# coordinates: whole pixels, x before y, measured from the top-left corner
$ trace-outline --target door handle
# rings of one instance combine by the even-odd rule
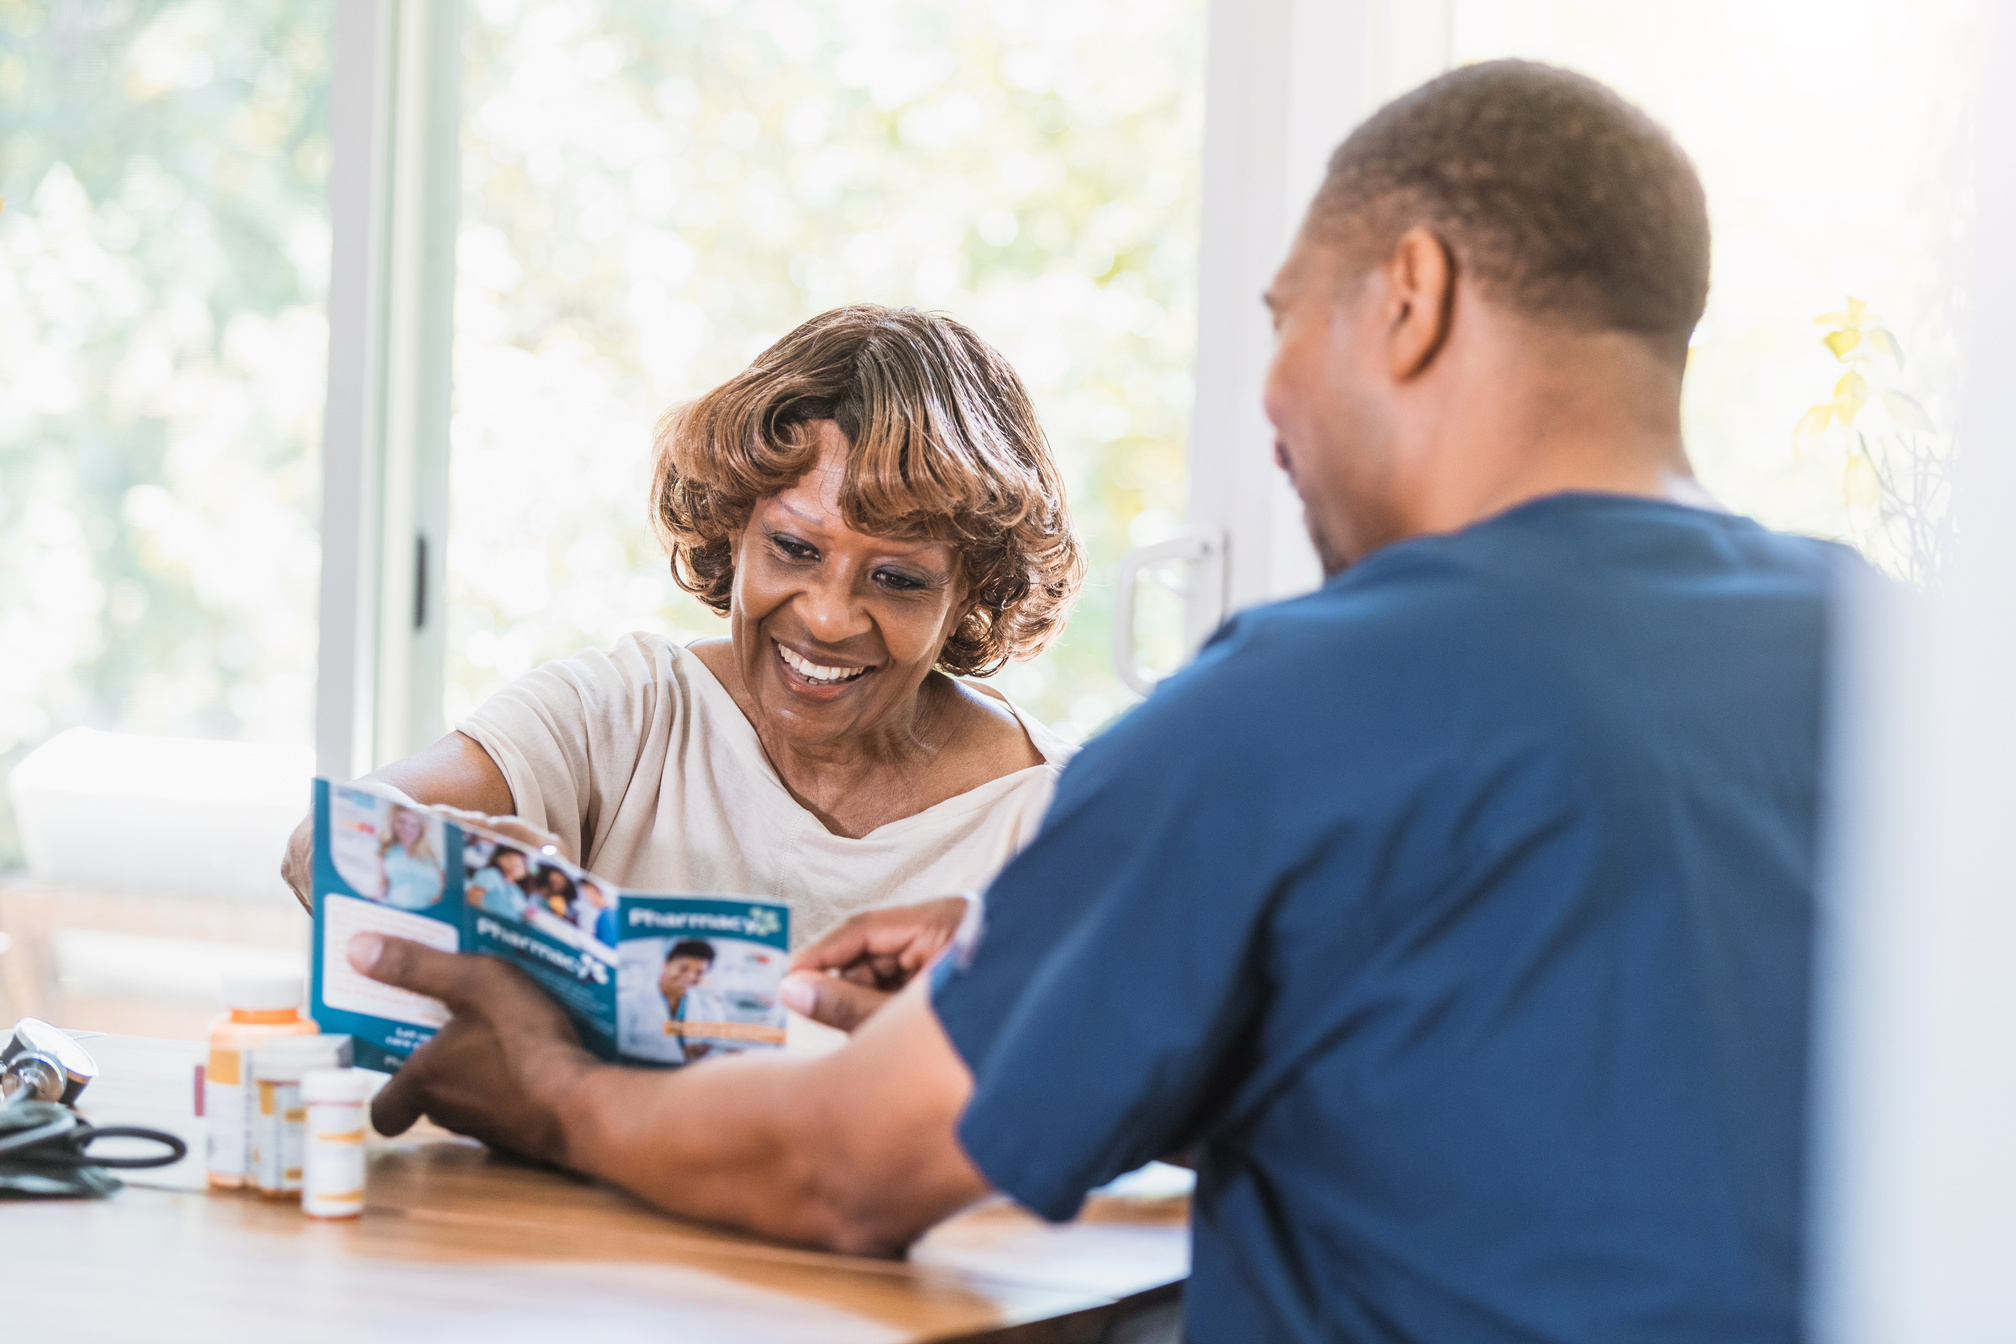
[[[1183,563],[1186,577],[1179,590],[1185,601],[1184,657],[1192,656],[1225,616],[1225,530],[1214,525],[1198,525],[1184,528],[1167,539],[1132,550],[1121,558],[1116,573],[1112,634],[1115,671],[1121,681],[1137,694],[1145,696],[1164,675],[1142,666],[1138,655],[1135,626],[1137,585],[1144,570],[1173,561]]]

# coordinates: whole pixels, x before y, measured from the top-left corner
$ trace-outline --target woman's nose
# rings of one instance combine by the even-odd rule
[[[801,619],[805,622],[808,634],[822,643],[835,644],[871,630],[872,623],[845,575],[823,574],[802,592],[797,603]]]

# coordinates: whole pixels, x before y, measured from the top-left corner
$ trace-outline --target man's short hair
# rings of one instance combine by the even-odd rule
[[[716,958],[715,950],[709,942],[696,939],[685,939],[673,944],[666,954],[665,961],[681,958],[689,958],[703,961],[711,965]]]
[[[1686,154],[1658,124],[1607,86],[1567,70],[1528,61],[1500,60],[1458,68],[1385,105],[1337,148],[1310,212],[1310,234],[1321,241],[1342,243],[1373,265],[1412,226],[1432,229],[1490,298],[1528,316],[1584,329],[1640,332],[1681,357],[1706,304],[1711,240],[1703,190]]]

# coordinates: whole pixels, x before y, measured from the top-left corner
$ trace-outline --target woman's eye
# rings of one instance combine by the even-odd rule
[[[814,547],[787,537],[772,536],[773,543],[786,558],[794,560],[807,560],[816,559],[818,553]]]
[[[917,576],[890,570],[878,571],[877,580],[882,586],[893,591],[915,591],[927,586],[926,581]]]

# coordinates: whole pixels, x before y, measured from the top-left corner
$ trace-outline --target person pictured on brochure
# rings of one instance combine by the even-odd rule
[[[530,877],[529,863],[525,855],[514,848],[483,842],[484,846],[495,850],[488,859],[474,866],[468,877],[467,900],[491,915],[503,919],[522,920],[530,902],[526,887]],[[473,844],[464,854],[481,853]]]
[[[596,882],[585,877],[579,882],[579,897],[574,908],[573,918],[577,928],[584,934],[607,946],[614,946],[617,941],[618,929],[617,914],[613,898]]]
[[[439,826],[422,811],[391,803],[380,842],[380,872],[384,903],[405,910],[425,910],[440,901],[445,889],[445,871],[435,838]]]
[[[573,907],[576,896],[575,882],[565,871],[557,867],[547,866],[539,874],[539,887],[536,893],[540,907],[558,919],[569,923],[573,923]]]
[[[678,584],[728,620],[727,636],[685,643],[646,633],[536,669],[485,701],[443,740],[369,777],[533,846],[543,845],[627,888],[762,895],[790,902],[794,940],[812,940],[857,909],[979,889],[1033,837],[1071,747],[980,679],[1041,651],[1060,631],[1085,569],[1057,466],[1022,381],[999,353],[953,319],[914,310],[863,305],[831,311],[790,332],[724,385],[668,413],[657,428],[651,510]],[[310,829],[304,821],[289,846],[282,874],[308,905]]]
[[[693,1020],[691,1012],[693,993],[714,965],[716,954],[712,944],[700,939],[684,939],[673,943],[667,952],[659,980],[659,990],[664,999],[667,1017],[665,1029],[667,1036],[675,1039],[680,1049],[680,1062],[693,1062],[705,1056],[711,1048],[708,1042],[688,1039],[676,1026]]]

